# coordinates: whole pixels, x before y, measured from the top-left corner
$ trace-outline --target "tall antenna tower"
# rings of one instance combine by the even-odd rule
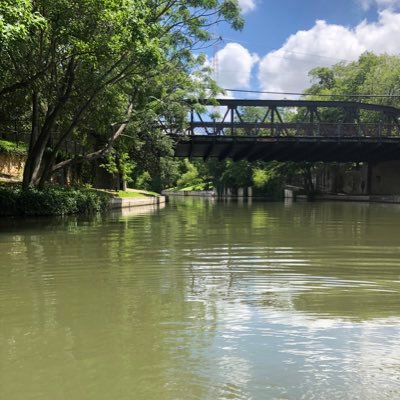
[[[218,82],[219,76],[219,62],[218,53],[221,48],[224,41],[222,37],[223,36],[219,36],[215,35],[216,40],[213,46],[213,57],[212,61],[213,79],[217,82]]]

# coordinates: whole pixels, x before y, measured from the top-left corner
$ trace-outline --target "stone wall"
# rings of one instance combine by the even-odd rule
[[[400,195],[400,161],[390,161],[376,164],[371,166],[371,194],[382,195]]]
[[[361,164],[355,167],[350,164],[327,164],[322,167],[320,171],[317,172],[315,179],[316,189],[323,193],[343,193],[359,195],[366,194],[368,189],[368,164]]]
[[[400,195],[400,161],[389,161],[369,165],[366,163],[361,164],[357,167],[351,168],[350,164],[332,165],[325,165],[317,174],[315,178],[316,182],[316,186],[319,191],[323,193],[343,193],[351,195]]]

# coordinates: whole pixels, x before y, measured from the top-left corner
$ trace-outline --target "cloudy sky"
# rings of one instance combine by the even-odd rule
[[[329,66],[341,61],[350,62],[357,59],[359,55],[366,51],[379,53],[400,54],[400,0],[239,0],[246,23],[242,32],[235,32],[222,25],[213,29],[215,35],[223,38],[208,57],[215,57],[212,63],[217,69],[215,76],[222,87],[229,89],[242,89],[281,92],[300,92],[309,85],[308,71],[317,66]],[[246,95],[234,94],[238,98]]]

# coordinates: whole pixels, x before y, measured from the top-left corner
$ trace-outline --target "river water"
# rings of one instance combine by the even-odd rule
[[[126,214],[84,218],[0,220],[0,400],[71,400],[290,399],[400,399],[400,205],[349,203],[225,203],[199,199],[172,200],[164,209],[138,209]]]

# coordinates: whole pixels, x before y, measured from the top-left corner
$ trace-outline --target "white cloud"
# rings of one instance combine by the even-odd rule
[[[383,53],[396,54],[400,52],[400,44],[399,40],[400,34],[400,14],[387,10],[380,12],[379,22],[369,24],[365,21],[356,27],[354,34],[359,42],[368,50],[378,53]]]
[[[400,8],[400,0],[357,0],[358,2],[364,10],[368,10],[371,6],[376,6],[381,10],[386,9],[390,9],[392,10]]]
[[[354,28],[348,28],[343,26],[330,24],[324,21],[317,21],[311,29],[306,31],[300,31],[290,36],[281,48],[264,56],[260,62],[258,76],[261,88],[266,91],[291,92],[300,92],[309,85],[308,71],[317,66],[329,66],[342,61],[355,61],[364,51],[372,51],[378,54],[384,53],[395,54],[400,53],[400,41],[396,39],[400,37],[400,14],[387,10],[379,12],[379,21],[372,23],[364,21]]]
[[[255,9],[256,7],[256,1],[254,0],[239,0],[238,2],[241,9],[243,13],[246,13]]]
[[[215,73],[215,78],[220,86],[224,88],[245,88],[249,87],[252,69],[259,59],[257,55],[251,53],[243,46],[237,43],[228,43],[227,45],[216,53],[211,63],[216,70]]]

